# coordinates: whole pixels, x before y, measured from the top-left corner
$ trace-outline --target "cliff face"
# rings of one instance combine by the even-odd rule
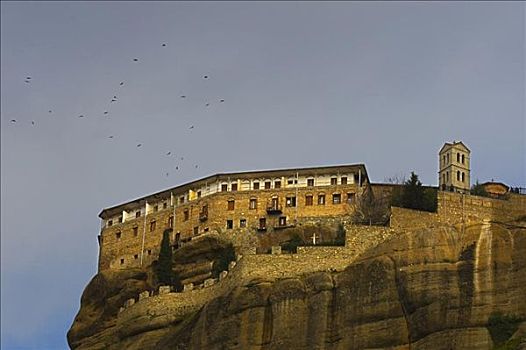
[[[104,293],[122,304],[129,296],[115,290],[111,293],[94,291],[107,287],[95,277],[83,293],[81,309],[68,335],[70,347],[77,349],[369,349],[490,349],[494,345],[487,326],[489,316],[495,312],[526,317],[526,229],[515,226],[485,222],[464,228],[444,225],[414,230],[398,230],[393,238],[367,251],[340,272],[323,271],[286,278],[241,280],[199,308],[173,315],[173,310],[163,304],[164,296],[160,296],[142,309],[138,303],[135,313],[117,316],[117,309],[108,306],[112,301],[102,301]],[[120,283],[147,283],[146,278],[138,279],[136,275],[125,277],[119,274]],[[89,326],[96,319],[104,319],[106,323],[99,327]]]

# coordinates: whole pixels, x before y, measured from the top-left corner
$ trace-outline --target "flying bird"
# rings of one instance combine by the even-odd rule
[[[107,115],[108,113],[108,111],[104,111],[104,113],[102,114]]]
[[[178,170],[179,168],[177,165],[175,169]]]
[[[166,174],[167,178],[169,175],[168,171]]]
[[[112,139],[115,137],[112,135],[111,135],[107,138]]]
[[[31,77],[29,76],[25,78],[27,79],[25,80],[31,80]]]
[[[210,106],[210,103],[206,103],[205,105],[206,107]]]
[[[204,75],[203,77],[204,79],[208,79],[210,77],[208,75]]]
[[[163,42],[162,47],[166,47],[166,44],[164,43]]]
[[[170,151],[165,154],[169,156],[170,154],[171,156],[171,151]]]
[[[52,113],[52,110],[48,110],[48,113]]]
[[[220,99],[221,104],[222,103],[226,101],[224,99]]]
[[[198,168],[198,165],[195,165],[195,168]]]
[[[179,96],[182,98],[186,98],[186,96],[184,95]]]
[[[182,160],[185,158],[183,157],[179,158]]]
[[[137,147],[141,147],[143,145],[139,143],[138,145],[137,143]]]
[[[123,86],[124,84],[124,82],[120,82],[120,84],[118,85]]]
[[[14,119],[11,120],[12,123],[16,123],[16,120]]]
[[[35,122],[33,121],[30,123],[33,125],[35,125]]]
[[[136,58],[133,59],[134,62],[138,62],[138,59]]]
[[[193,129],[194,128],[193,124],[189,129]]]
[[[30,80],[26,80],[23,82],[27,83],[30,83]]]
[[[78,118],[84,118],[84,115],[79,115]]]

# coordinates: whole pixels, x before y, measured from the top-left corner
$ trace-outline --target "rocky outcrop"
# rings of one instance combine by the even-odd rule
[[[483,222],[466,227],[441,225],[427,228],[397,230],[391,239],[365,252],[341,271],[322,271],[286,278],[230,279],[230,273],[221,292],[199,307],[182,310],[171,303],[173,293],[150,298],[150,303],[138,304],[118,316],[118,308],[130,295],[127,290],[108,292],[106,288],[120,284],[147,287],[146,280],[130,272],[121,272],[113,283],[106,281],[110,276],[95,277],[83,294],[81,309],[68,335],[69,346],[76,349],[342,349],[491,349],[494,344],[487,326],[488,317],[495,312],[524,318],[526,314],[526,301],[524,290],[526,283],[526,234],[525,223],[510,225]],[[525,337],[522,325],[513,336],[518,339]],[[93,282],[102,278],[105,283]]]

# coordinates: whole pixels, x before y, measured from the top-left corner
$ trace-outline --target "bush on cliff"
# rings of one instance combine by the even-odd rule
[[[157,276],[159,284],[168,285],[172,285],[173,281],[172,260],[172,250],[170,244],[170,237],[171,229],[168,229],[163,232],[158,262],[156,269]]]
[[[418,175],[411,171],[411,177],[402,184],[404,185],[394,190],[391,199],[391,205],[404,208],[434,212],[437,210],[437,190],[434,188],[425,188],[419,180]]]
[[[488,320],[487,327],[495,346],[500,346],[506,343],[506,342],[515,332],[518,328],[518,326],[522,320],[521,318],[514,315],[507,315],[497,312],[493,312],[490,316]]]
[[[236,260],[235,249],[232,244],[228,244],[225,248],[218,252],[216,258],[215,256],[212,271],[212,277],[217,278],[222,271],[227,271],[230,262]]]

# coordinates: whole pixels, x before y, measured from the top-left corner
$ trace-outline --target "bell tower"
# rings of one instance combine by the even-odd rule
[[[460,141],[453,141],[453,143],[445,143],[439,152],[439,190],[446,191],[450,191],[464,193],[469,193],[470,187],[470,150]]]

